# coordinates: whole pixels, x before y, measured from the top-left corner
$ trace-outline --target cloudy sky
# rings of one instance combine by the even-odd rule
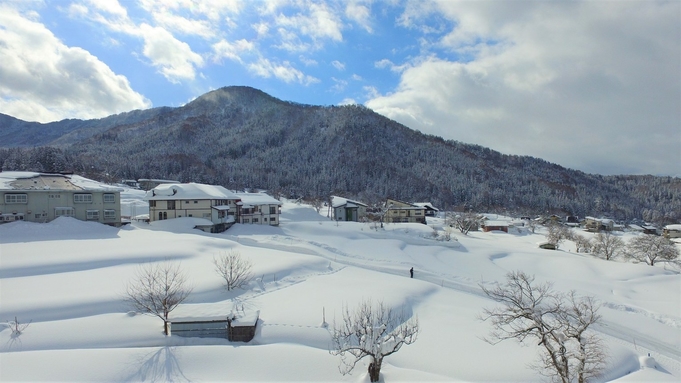
[[[421,132],[488,147],[507,154],[529,155],[585,172],[604,174],[647,174],[681,176],[681,2],[675,1],[389,1],[353,0],[331,1],[286,0],[270,1],[207,0],[58,0],[0,0],[0,112],[26,120],[45,122],[69,118],[96,118],[134,109],[162,106],[180,106],[208,91],[228,85],[249,85],[284,100],[317,105],[361,104]]]

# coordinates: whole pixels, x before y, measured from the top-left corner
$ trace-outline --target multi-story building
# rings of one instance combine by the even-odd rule
[[[34,222],[48,222],[62,216],[71,217],[85,221],[93,221],[119,227],[121,223],[120,208],[120,193],[122,189],[70,174],[55,174],[28,172],[0,172],[0,223],[24,220]]]

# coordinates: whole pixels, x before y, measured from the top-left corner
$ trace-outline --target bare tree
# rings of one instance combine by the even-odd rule
[[[7,324],[9,327],[11,331],[13,337],[16,337],[22,334],[25,329],[30,325],[31,321],[27,323],[20,323],[16,315],[13,321],[8,321]]]
[[[537,341],[542,351],[538,363],[533,366],[538,372],[559,382],[566,383],[575,381],[581,383],[599,375],[604,366],[607,356],[601,341],[591,332],[587,331],[590,326],[599,321],[601,316],[597,314],[599,306],[592,297],[578,297],[575,292],[564,294],[553,292],[551,283],[534,284],[534,277],[519,271],[508,273],[505,285],[496,284],[492,289],[481,286],[486,295],[503,306],[484,310],[480,318],[492,322],[493,329],[486,341],[494,345],[510,338],[522,343],[532,340]]]
[[[398,313],[386,306],[381,302],[374,306],[371,301],[364,301],[352,312],[345,306],[343,313],[343,322],[338,325],[334,322],[332,333],[332,340],[333,348],[329,353],[341,356],[340,372],[345,375],[351,372],[359,361],[367,356],[371,358],[368,369],[371,382],[378,382],[382,363],[384,358],[398,351],[405,344],[409,345],[416,341],[419,330],[418,318],[414,317],[407,318],[404,309]]]
[[[169,334],[168,317],[171,312],[188,297],[192,290],[187,284],[186,276],[182,271],[179,263],[174,264],[167,261],[162,263],[149,263],[139,268],[133,280],[128,283],[125,295],[125,299],[136,311],[154,315],[163,320],[165,336]]]
[[[547,229],[548,231],[546,235],[547,241],[557,247],[566,239],[569,239],[571,236],[571,232],[569,228],[559,223],[554,222],[547,225]]]
[[[652,266],[660,259],[669,261],[679,258],[679,250],[675,243],[667,238],[661,236],[647,235],[640,235],[630,240],[627,246],[626,255],[629,257]]]
[[[573,237],[573,241],[575,242],[576,246],[576,251],[579,253],[587,253],[591,252],[593,247],[593,243],[587,238],[581,235],[577,234],[576,233]]]
[[[466,235],[472,230],[477,230],[481,222],[481,218],[478,214],[471,212],[467,212],[461,213],[451,212],[448,217],[449,225],[459,230],[462,234]]]
[[[620,238],[612,234],[608,231],[603,232],[599,232],[594,238],[594,242],[592,252],[597,255],[604,257],[607,261],[615,258],[620,255],[624,247],[624,241]]]
[[[252,262],[243,258],[239,252],[235,251],[230,251],[230,252],[213,259],[215,270],[224,280],[224,285],[228,292],[229,291],[238,288],[244,288],[249,283],[253,276],[252,271]]]

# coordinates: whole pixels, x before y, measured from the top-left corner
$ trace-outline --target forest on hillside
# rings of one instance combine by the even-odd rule
[[[331,194],[354,198],[373,204],[392,198],[412,202],[430,201],[441,209],[471,210],[512,214],[545,214],[606,216],[624,222],[639,220],[664,224],[681,222],[681,179],[672,177],[640,176],[604,176],[583,173],[527,156],[504,155],[492,150],[417,132],[361,106],[310,106],[281,101],[252,88],[230,87],[211,92],[180,108],[161,108],[93,121],[89,131],[87,120],[49,144],[35,147],[6,147],[0,150],[1,170],[25,170],[49,172],[70,171],[93,179],[114,182],[124,179],[157,178],[222,185],[230,189],[263,189],[277,195],[327,200]]]

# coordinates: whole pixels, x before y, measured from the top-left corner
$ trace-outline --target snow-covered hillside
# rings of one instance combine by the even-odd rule
[[[607,261],[576,253],[569,241],[559,251],[540,250],[536,244],[544,239],[541,228],[536,235],[524,231],[454,234],[451,241],[435,241],[432,234],[443,223],[435,218],[428,224],[390,224],[378,230],[367,224],[331,221],[308,206],[286,203],[283,207],[280,227],[236,225],[222,234],[208,234],[193,229],[189,218],[149,224],[136,222],[119,229],[62,217],[48,224],[18,222],[0,225],[0,320],[33,321],[20,336],[13,336],[6,325],[0,332],[0,381],[333,381],[368,382],[364,360],[351,375],[343,376],[338,372],[339,359],[329,354],[330,335],[322,323],[339,321],[343,305],[353,307],[367,297],[394,306],[404,305],[418,316],[421,328],[418,340],[385,360],[381,378],[385,381],[545,381],[527,366],[537,356],[537,348],[509,341],[493,346],[480,339],[489,333],[490,325],[477,319],[483,308],[494,306],[478,286],[504,280],[506,273],[517,269],[536,276],[538,281],[551,281],[559,291],[575,290],[580,294],[594,296],[602,302],[603,325],[596,327],[608,346],[610,357],[606,374],[598,381],[678,381],[681,377],[681,276],[674,270],[621,261]],[[172,314],[228,313],[235,307],[260,310],[260,323],[255,339],[248,343],[231,343],[223,339],[165,337],[159,318],[131,313],[121,300],[127,284],[142,262],[179,261],[194,287],[188,301]],[[247,290],[225,291],[213,265],[213,257],[235,250],[253,262],[255,278]],[[409,278],[409,268],[415,268],[414,280]],[[126,197],[134,204],[133,192]]]

